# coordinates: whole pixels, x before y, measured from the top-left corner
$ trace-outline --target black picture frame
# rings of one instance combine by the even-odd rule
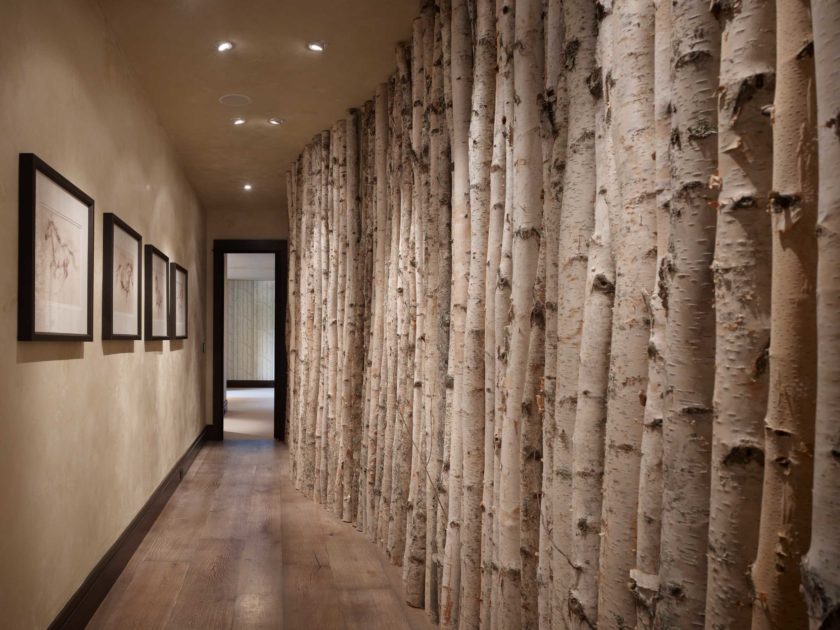
[[[170,278],[169,269],[169,258],[162,251],[150,244],[145,245],[144,269],[145,282],[144,301],[145,305],[144,312],[144,339],[148,341],[164,340],[169,339],[169,282]],[[163,306],[164,314],[164,334],[155,334],[154,321],[154,308],[157,303],[156,297],[162,298],[165,302]],[[161,258],[166,266],[163,276],[165,285],[159,294],[154,282],[154,261],[155,257]]]
[[[170,262],[170,303],[169,338],[179,340],[188,338],[189,296],[188,284],[189,276],[187,269],[174,262]],[[177,312],[178,298],[177,291],[178,289],[177,276],[180,272],[184,275],[184,310],[185,314],[184,323],[184,331],[182,335],[178,335],[177,324]]]
[[[18,298],[18,341],[93,341],[94,207],[94,200],[48,164],[33,153],[21,153],[19,157],[19,241]],[[36,293],[38,266],[37,259],[39,248],[36,242],[37,234],[39,205],[38,194],[38,174],[42,175],[87,208],[87,229],[81,226],[78,233],[87,235],[87,268],[79,270],[82,284],[86,284],[86,299],[82,297],[82,306],[86,308],[84,332],[53,332],[49,330],[39,330],[36,320],[39,307],[39,299]],[[55,237],[59,247],[71,252],[72,259],[63,254],[64,265],[56,264],[54,250],[51,265],[53,274],[58,270],[67,278],[67,261],[76,259],[67,243],[62,244],[60,235]],[[46,233],[40,243],[49,238]]]
[[[142,313],[143,251],[142,236],[114,213],[104,213],[103,218],[103,268],[102,291],[102,340],[142,340]],[[136,306],[137,320],[136,332],[130,334],[126,333],[114,332],[114,263],[115,229],[121,230],[136,241],[137,251],[137,269],[132,270],[132,276],[136,278],[137,294],[137,302]]]

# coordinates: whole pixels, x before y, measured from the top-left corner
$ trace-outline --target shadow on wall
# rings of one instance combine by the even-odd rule
[[[84,342],[63,342],[17,342],[17,363],[32,363],[63,360],[84,359],[85,353]]]
[[[135,349],[134,346],[135,344],[133,340],[102,340],[103,353],[104,355],[127,354],[133,353]]]

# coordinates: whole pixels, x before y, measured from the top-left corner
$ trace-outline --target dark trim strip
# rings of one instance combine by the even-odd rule
[[[213,243],[213,310],[212,333],[213,337],[212,366],[212,410],[213,424],[208,440],[224,440],[223,419],[225,414],[224,385],[224,287],[225,253],[275,253],[275,279],[277,283],[275,294],[275,373],[274,438],[280,440],[285,440],[287,380],[286,336],[285,332],[287,299],[288,245],[287,240],[238,240],[216,239]]]
[[[84,629],[133,555],[163,509],[208,437],[209,425],[205,425],[189,448],[159,485],[145,504],[117,540],[101,559],[61,611],[49,626],[49,630],[80,630]]]
[[[227,388],[275,388],[275,380],[227,380]]]

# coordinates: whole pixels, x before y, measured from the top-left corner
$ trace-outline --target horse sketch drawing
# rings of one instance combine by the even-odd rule
[[[121,292],[125,294],[126,297],[131,295],[135,284],[135,274],[133,261],[126,261],[119,264],[115,272],[118,286]]]
[[[76,268],[76,256],[71,245],[64,240],[54,220],[50,219],[47,224],[43,237],[48,245],[50,271],[54,279],[66,280],[69,276],[71,271]]]

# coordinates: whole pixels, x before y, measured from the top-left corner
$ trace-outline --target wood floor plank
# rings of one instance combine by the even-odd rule
[[[176,630],[250,629],[331,630],[362,628],[369,630],[427,630],[433,628],[423,612],[405,606],[399,568],[390,565],[384,554],[363,535],[297,491],[289,476],[287,447],[270,440],[244,440],[206,445],[88,626],[96,630],[131,628],[166,628]]]

